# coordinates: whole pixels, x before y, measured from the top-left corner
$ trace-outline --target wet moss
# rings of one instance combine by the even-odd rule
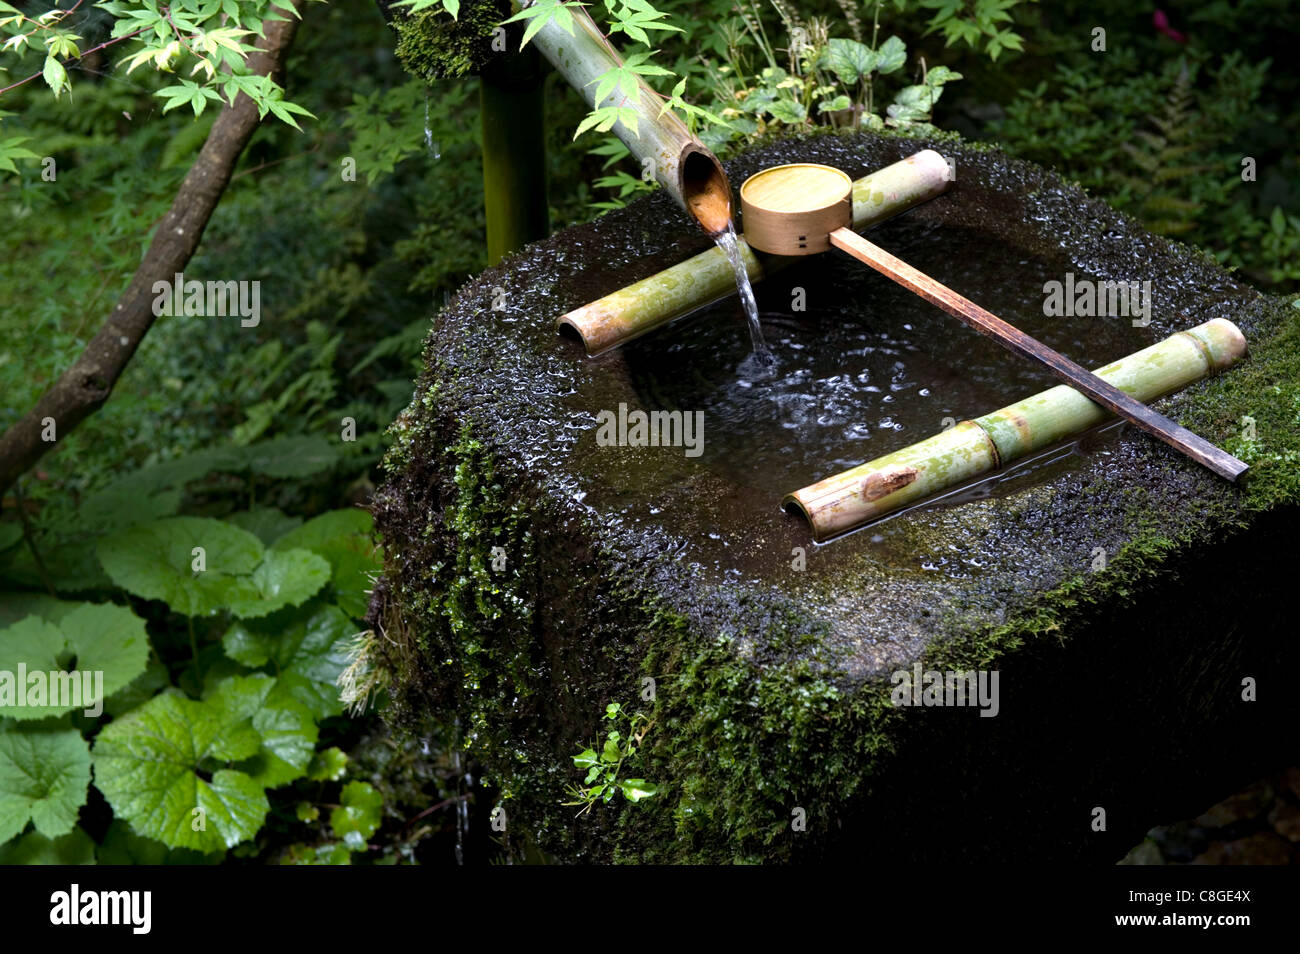
[[[424,10],[411,16],[396,16],[390,21],[398,35],[395,53],[403,68],[416,77],[429,81],[437,79],[455,79],[478,73],[494,52],[492,48],[494,33],[498,25],[510,15],[509,4],[500,0],[468,0],[460,6],[458,18],[454,20],[441,9]]]

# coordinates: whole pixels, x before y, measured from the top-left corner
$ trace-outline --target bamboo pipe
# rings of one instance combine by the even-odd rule
[[[595,97],[599,78],[609,70],[623,65],[622,58],[582,7],[567,6],[573,20],[572,34],[552,18],[531,40],[562,76],[594,107],[630,108],[636,112],[636,131],[619,119],[611,129],[639,162],[652,159],[657,182],[712,236],[726,229],[732,221],[731,189],[725,172],[716,157],[694,136],[674,113],[660,111],[665,99],[638,78],[636,97],[629,97],[618,84],[597,103]],[[532,5],[535,0],[514,0],[515,11]]]
[[[723,249],[714,247],[667,269],[558,317],[556,329],[570,328],[580,336],[589,355],[595,356],[737,292],[735,275]],[[951,183],[948,162],[934,150],[924,150],[853,182],[851,201],[852,225],[855,229],[867,229],[945,192]],[[795,261],[794,257],[757,255],[742,235],[737,241],[751,284]]]
[[[809,521],[815,541],[823,542],[957,484],[1076,435],[1112,417],[1108,411],[1070,386],[1061,385],[971,421],[964,421],[932,437],[796,491],[783,499],[783,506],[796,506]],[[1168,338],[1096,371],[1095,375],[1139,401],[1147,403],[1233,365],[1247,353],[1246,339],[1234,324],[1224,319],[1215,319]]]

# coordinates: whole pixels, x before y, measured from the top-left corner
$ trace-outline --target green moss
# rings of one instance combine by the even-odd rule
[[[880,757],[891,749],[890,727],[898,712],[889,705],[888,692],[880,684],[846,691],[832,683],[822,634],[807,629],[805,620],[787,610],[757,621],[752,634],[706,638],[691,630],[683,618],[664,612],[658,614],[644,670],[658,679],[655,741],[643,752],[663,797],[622,811],[614,858],[621,861],[739,863],[788,860],[823,843],[843,802],[870,784]],[[792,838],[795,809],[803,809],[807,830]]]
[[[1245,330],[1249,341],[1249,357],[1228,372],[1207,382],[1180,423],[1202,433],[1222,435],[1227,450],[1251,466],[1243,480],[1247,507],[1258,512],[1278,505],[1300,503],[1300,311],[1290,299],[1262,298],[1258,306],[1262,317]],[[1242,418],[1254,419],[1254,435],[1250,434]]]
[[[493,53],[492,40],[497,26],[510,15],[509,5],[498,0],[470,0],[462,4],[456,21],[442,10],[426,10],[406,18],[395,18],[392,24],[399,35],[395,53],[403,68],[413,75],[426,80],[459,78],[476,73]]]

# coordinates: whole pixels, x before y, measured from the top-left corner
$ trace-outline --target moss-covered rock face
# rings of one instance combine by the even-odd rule
[[[842,856],[925,859],[1120,858],[1152,823],[1194,812],[1225,781],[1257,776],[1277,726],[1295,724],[1290,675],[1300,660],[1281,597],[1300,494],[1300,310],[1241,285],[1199,253],[1162,241],[1038,168],[961,144],[829,135],[769,144],[728,164],[733,184],[765,166],[800,160],[832,164],[857,177],[929,145],[957,159],[957,186],[872,235],[894,249],[919,230],[953,242],[946,257],[997,256],[1117,280],[1152,282],[1153,311],[1144,342],[1219,316],[1238,323],[1252,348],[1240,367],[1159,403],[1159,409],[1252,463],[1243,484],[1231,486],[1143,435],[1118,427],[951,500],[919,508],[820,548],[736,458],[672,448],[599,446],[598,411],[652,406],[637,382],[648,355],[692,376],[689,321],[595,360],[553,331],[557,315],[702,250],[708,241],[662,194],[550,238],[472,280],[436,319],[414,400],[396,423],[376,515],[389,562],[371,608],[393,685],[390,718],[417,731],[429,721],[459,722],[469,752],[502,793],[510,845],[537,847],[559,860],[750,861]],[[583,776],[569,757],[593,741],[609,701],[639,707],[655,721],[625,774],[656,782],[660,793],[635,805],[614,801],[576,817],[564,790]],[[894,706],[894,672],[921,670],[997,670],[1000,711],[989,719],[968,708]],[[834,264],[825,257],[789,269],[757,289],[764,310],[785,310],[795,284],[835,295]],[[939,366],[982,362],[975,337],[953,322],[917,344]],[[695,321],[736,321],[726,305]],[[1243,701],[1243,680],[1255,680],[1257,701]],[[879,307],[868,320],[891,322],[893,309]]]
[[[398,36],[395,53],[402,66],[412,75],[425,80],[454,79],[478,73],[494,54],[499,56],[503,49],[493,50],[493,41],[497,26],[510,16],[509,0],[464,0],[455,19],[441,9],[428,9],[412,15],[405,15],[402,8],[380,1],[380,9]],[[516,35],[510,50],[517,48],[518,39]]]

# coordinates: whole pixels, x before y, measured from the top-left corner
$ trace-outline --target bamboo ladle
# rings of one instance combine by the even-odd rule
[[[793,164],[768,168],[747,179],[740,189],[745,239],[756,249],[782,255],[813,255],[835,246],[1014,352],[1041,365],[1059,379],[1113,413],[1159,439],[1231,482],[1249,468],[1245,463],[1155,411],[1099,377],[852,231],[851,179],[838,169],[816,164]]]

